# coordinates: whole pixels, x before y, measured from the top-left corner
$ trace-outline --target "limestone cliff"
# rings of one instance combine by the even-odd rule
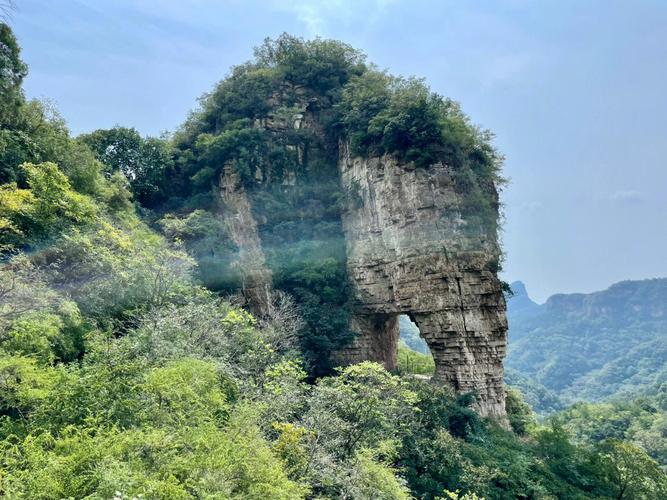
[[[477,409],[482,415],[501,416],[505,413],[502,370],[507,328],[501,282],[496,278],[501,254],[497,242],[498,196],[496,189],[503,158],[494,150],[491,135],[472,124],[456,103],[434,93],[420,80],[395,78],[366,64],[363,54],[346,45],[332,40],[305,41],[286,36],[259,47],[254,60],[238,67],[202,100],[201,110],[193,114],[178,134],[178,169],[189,207],[201,206],[217,211],[227,232],[221,240],[234,242],[235,247],[221,264],[220,292],[242,290],[256,314],[265,314],[273,286],[293,296],[304,323],[299,339],[306,366],[313,377],[330,373],[334,364],[376,359],[390,369],[396,368],[399,314],[408,314],[416,322],[436,361],[435,382],[449,385],[458,392],[478,392]]]
[[[478,395],[476,406],[480,414],[486,416],[505,415],[502,360],[505,356],[507,325],[501,284],[493,270],[500,254],[494,233],[462,216],[466,193],[458,188],[450,167],[440,162],[421,169],[410,163],[403,163],[390,155],[366,158],[351,155],[348,142],[341,142],[338,165],[342,190],[349,195],[341,213],[347,256],[348,274],[354,289],[354,307],[350,328],[358,334],[352,344],[333,355],[337,363],[346,364],[369,360],[381,362],[389,369],[395,369],[399,334],[398,319],[400,314],[408,314],[418,326],[434,357],[436,368],[434,381],[447,384],[460,393],[475,391]],[[247,195],[232,167],[224,168],[221,184],[221,194],[225,208],[223,213],[231,234],[240,250],[238,264],[244,273],[243,291],[256,312],[266,311],[271,285],[271,272],[267,267],[257,227]],[[300,112],[294,123],[295,128],[317,123],[311,114]],[[293,174],[286,176],[288,187],[297,182]],[[286,125],[272,123],[268,128],[281,131]],[[496,189],[492,186],[487,195],[497,201]],[[259,186],[265,180],[257,175],[255,182]]]
[[[499,280],[488,265],[499,257],[495,238],[468,226],[461,216],[461,194],[457,193],[450,169],[439,162],[425,170],[401,163],[390,156],[371,158],[351,157],[345,144],[339,162],[342,184],[348,188],[358,190],[360,199],[350,204],[343,214],[350,277],[355,285],[356,303],[353,324],[359,334],[352,345],[341,353],[342,360],[352,363],[367,359],[380,361],[389,369],[395,368],[398,337],[398,314],[408,314],[418,326],[433,355],[436,367],[435,380],[448,384],[459,392],[478,391],[477,411],[486,416],[505,415],[502,361],[505,355],[507,325],[504,300]]]
[[[237,172],[232,165],[226,165],[221,176],[220,189],[220,194],[223,204],[222,216],[229,234],[239,250],[237,259],[233,265],[237,267],[242,279],[241,289],[253,311],[258,314],[265,314],[269,307],[272,288],[272,277],[271,272],[266,265],[266,261],[257,229],[257,224],[253,215],[248,197]]]

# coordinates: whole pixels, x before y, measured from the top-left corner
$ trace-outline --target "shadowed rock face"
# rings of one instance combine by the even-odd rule
[[[235,264],[241,272],[243,278],[242,287],[242,292],[253,312],[262,316],[268,311],[272,288],[272,274],[267,266],[256,223],[247,194],[240,181],[239,175],[231,165],[226,165],[220,180],[220,194],[225,208],[222,212],[223,220],[232,239],[239,249],[238,259]]]
[[[343,146],[339,165],[343,187],[356,193],[343,215],[343,224],[346,237],[349,275],[356,288],[356,305],[353,325],[359,334],[353,345],[338,353],[341,362],[350,363],[366,360],[382,362],[389,369],[395,369],[398,337],[398,315],[407,313],[418,326],[434,357],[436,368],[434,381],[448,384],[458,392],[476,391],[478,395],[477,410],[483,416],[505,416],[502,361],[506,350],[507,319],[501,285],[490,264],[498,259],[499,251],[494,236],[470,226],[461,216],[461,194],[457,193],[448,166],[437,164],[425,169],[399,163],[394,157],[368,158],[352,158]]]

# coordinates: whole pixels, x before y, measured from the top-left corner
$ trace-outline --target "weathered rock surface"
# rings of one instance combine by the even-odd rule
[[[238,259],[235,265],[239,268],[242,278],[242,292],[254,312],[260,315],[264,315],[270,307],[272,287],[272,274],[266,263],[265,257],[258,232],[257,224],[252,212],[249,200],[236,169],[231,165],[226,165],[221,176],[220,193],[224,206],[221,212],[229,233],[239,249]]]
[[[350,327],[359,334],[353,344],[335,354],[337,363],[348,364],[369,360],[381,362],[388,369],[396,369],[400,314],[408,314],[418,326],[434,357],[436,368],[433,382],[447,384],[460,393],[474,391],[478,394],[476,409],[482,416],[505,417],[505,403],[502,362],[506,351],[507,324],[503,292],[495,270],[500,254],[494,228],[485,230],[461,214],[466,194],[458,192],[450,167],[441,163],[422,168],[400,162],[392,156],[364,158],[351,156],[347,145],[343,144],[339,153],[339,169],[342,186],[348,200],[341,217],[346,241],[348,274],[355,288],[355,310]],[[244,275],[243,290],[254,311],[261,314],[269,307],[272,277],[265,258],[248,197],[232,167],[228,165],[221,180],[221,194],[225,209],[223,213],[233,239],[240,249],[238,266]],[[307,110],[305,102],[290,119],[274,118],[254,125],[275,131],[305,127],[321,135],[317,121]],[[297,182],[295,176],[286,175],[283,184],[290,186]],[[269,182],[270,178],[260,173],[255,179],[258,184]],[[496,188],[491,184],[487,195],[497,200]],[[299,163],[304,154],[299,150]]]
[[[340,359],[349,363],[368,359],[383,362],[388,369],[395,368],[398,337],[398,314],[408,314],[418,326],[432,353],[436,364],[435,380],[448,384],[458,392],[476,391],[478,395],[477,410],[482,416],[505,416],[502,360],[505,356],[507,325],[504,300],[500,283],[490,263],[498,260],[499,252],[495,237],[468,224],[461,216],[461,194],[457,193],[449,167],[440,163],[425,169],[399,163],[394,157],[352,158],[344,145],[339,165],[343,187],[354,192],[347,210],[343,214],[343,224],[347,245],[349,275],[356,288],[356,309],[353,324],[360,334],[352,346],[339,353]]]

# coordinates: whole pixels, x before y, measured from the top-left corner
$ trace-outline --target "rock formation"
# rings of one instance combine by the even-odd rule
[[[272,284],[272,273],[268,268],[258,233],[256,221],[252,214],[251,206],[248,197],[237,172],[232,165],[225,165],[220,184],[220,195],[222,199],[224,208],[222,215],[229,234],[234,242],[239,247],[238,259],[235,264],[238,268],[242,277],[241,290],[253,311],[258,314],[263,314],[268,310],[271,298]]]
[[[461,198],[448,167],[439,163],[425,169],[401,163],[391,156],[368,158],[351,157],[345,145],[339,164],[342,184],[348,189],[357,189],[359,198],[342,214],[347,246],[349,274],[355,286],[356,302],[353,326],[359,334],[354,343],[338,355],[347,363],[371,360],[382,362],[389,369],[395,369],[398,338],[398,315],[407,314],[417,324],[433,355],[436,367],[434,380],[448,384],[458,392],[476,391],[478,395],[477,409],[483,416],[501,416],[505,415],[502,361],[505,355],[507,326],[504,300],[500,283],[488,264],[499,257],[495,237],[488,238],[483,231],[475,231],[461,216]]]
[[[350,327],[358,335],[351,345],[335,353],[336,363],[347,364],[370,360],[381,362],[388,370],[396,369],[399,334],[398,315],[407,314],[417,324],[433,355],[436,368],[433,382],[446,384],[459,393],[477,392],[476,410],[483,416],[502,417],[506,414],[502,363],[506,349],[507,321],[501,284],[496,274],[499,253],[494,226],[490,229],[463,214],[467,193],[458,187],[450,167],[440,162],[423,168],[388,155],[364,158],[351,155],[348,144],[344,142],[340,146],[338,166],[343,191],[349,194],[341,216],[346,245],[348,275],[354,287],[354,309]],[[233,168],[226,166],[221,181],[221,194],[224,206],[223,214],[231,235],[240,250],[238,264],[244,274],[243,291],[257,313],[267,309],[272,280],[271,271],[267,268],[257,227],[248,198]],[[297,129],[307,127],[319,135],[317,121],[303,104],[292,120],[268,120],[254,125],[277,134],[290,127]],[[289,171],[281,182],[287,189],[299,181]],[[491,182],[486,194],[497,209],[497,191]],[[254,177],[258,186],[270,181],[261,172]],[[305,155],[298,149],[300,163]]]

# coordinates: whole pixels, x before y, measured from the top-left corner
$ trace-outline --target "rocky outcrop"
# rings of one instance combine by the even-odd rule
[[[447,166],[439,163],[427,168],[416,168],[411,164],[403,164],[390,156],[371,158],[351,157],[344,144],[339,165],[342,184],[349,194],[348,206],[342,216],[347,245],[349,275],[355,287],[356,303],[353,325],[359,333],[353,345],[338,354],[343,362],[356,362],[367,359],[383,362],[388,369],[395,368],[398,337],[398,315],[407,313],[418,326],[434,357],[436,368],[434,380],[447,384],[458,392],[478,392],[477,409],[482,416],[505,416],[502,360],[505,356],[507,325],[502,287],[492,267],[500,255],[494,233],[472,225],[461,216],[462,194],[457,192],[452,174]]]
[[[256,223],[247,194],[240,180],[239,174],[232,164],[228,164],[224,168],[220,183],[220,193],[224,207],[221,213],[230,236],[239,249],[238,257],[234,265],[238,268],[239,274],[242,278],[242,292],[254,313],[261,316],[266,314],[271,304],[272,280],[272,273],[267,266]]]
[[[350,328],[358,334],[353,344],[333,354],[337,363],[347,364],[370,360],[381,362],[388,370],[396,369],[399,334],[398,315],[407,314],[416,323],[434,358],[436,367],[434,382],[446,384],[459,393],[475,391],[478,395],[476,409],[483,416],[502,417],[506,414],[502,363],[506,349],[507,322],[502,288],[495,271],[499,257],[495,225],[486,227],[464,211],[471,206],[470,194],[458,187],[452,169],[443,163],[417,168],[414,164],[401,162],[391,155],[370,158],[352,157],[345,142],[340,147],[338,167],[346,203],[341,216],[346,245],[348,274],[354,286],[355,306]],[[221,193],[225,208],[223,212],[232,237],[240,249],[238,264],[244,277],[243,290],[255,313],[263,314],[269,308],[272,277],[268,268],[248,197],[233,167],[228,164],[221,179]],[[302,103],[283,115],[276,114],[254,125],[275,134],[305,128],[317,137],[324,135],[314,115],[307,111],[308,103]],[[306,151],[301,144],[287,145],[287,151],[296,152],[297,165],[305,164]],[[255,185],[268,185],[273,177],[270,170],[255,173]],[[295,172],[287,171],[280,183],[287,188],[298,183]],[[491,181],[484,196],[496,204],[497,193]],[[309,155],[323,155],[323,151],[311,147]]]

